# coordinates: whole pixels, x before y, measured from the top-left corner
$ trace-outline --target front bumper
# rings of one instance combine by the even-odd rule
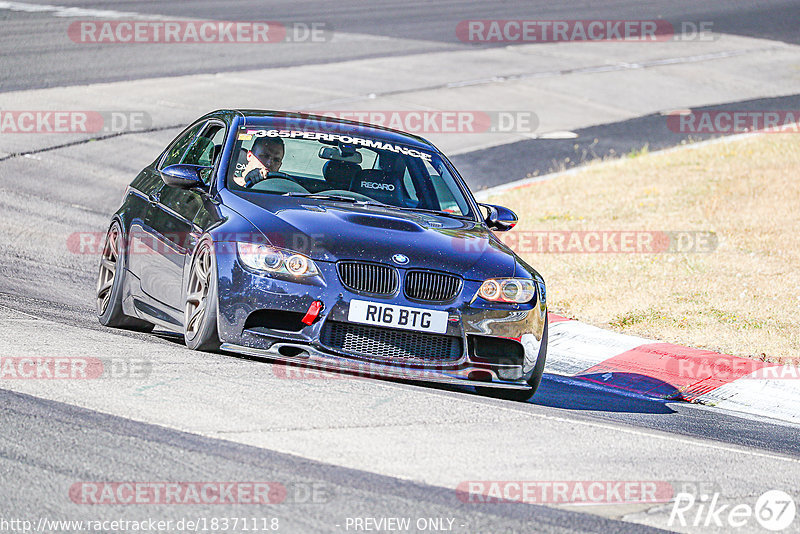
[[[527,383],[501,380],[495,376],[493,380],[470,380],[470,373],[476,370],[466,366],[458,369],[438,369],[407,367],[362,361],[323,352],[312,346],[278,342],[269,349],[261,349],[226,343],[221,344],[221,349],[250,356],[271,358],[287,362],[325,369],[352,372],[359,376],[370,377],[393,378],[417,381],[489,387],[507,389],[531,389]],[[295,355],[291,356],[284,353],[288,349]]]
[[[481,283],[465,280],[460,293],[452,302],[444,304],[422,303],[408,300],[401,291],[390,298],[375,298],[353,293],[340,284],[335,263],[316,262],[323,276],[307,283],[280,279],[252,272],[241,265],[234,253],[217,257],[219,279],[218,328],[223,350],[254,356],[266,357],[309,366],[353,372],[365,375],[444,383],[513,389],[529,389],[529,381],[540,353],[540,347],[546,314],[546,305],[537,297],[533,303],[522,305],[498,304],[479,300],[471,302]],[[445,336],[461,338],[462,353],[458,359],[428,362],[416,359],[389,359],[372,357],[366,354],[345,352],[323,344],[321,334],[327,320],[346,324],[351,299],[370,300],[380,303],[446,311],[449,318]],[[312,325],[290,330],[282,330],[248,326],[248,317],[261,310],[277,310],[291,314],[304,314],[315,300],[322,302],[324,307],[319,317]],[[488,362],[472,353],[474,335],[511,339],[520,344],[524,351],[524,358],[514,364],[501,361]]]

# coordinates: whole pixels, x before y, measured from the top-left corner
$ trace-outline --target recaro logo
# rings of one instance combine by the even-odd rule
[[[372,182],[368,182],[362,181],[360,187],[370,189],[377,189],[391,191],[395,191],[395,185],[391,184]]]

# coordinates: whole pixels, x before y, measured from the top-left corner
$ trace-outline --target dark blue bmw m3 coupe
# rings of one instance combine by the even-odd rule
[[[512,229],[518,217],[505,207],[477,203],[455,168],[441,152],[425,139],[382,127],[312,115],[254,110],[219,110],[202,117],[183,131],[128,187],[121,207],[113,215],[102,251],[97,288],[97,313],[103,325],[147,331],[156,326],[183,334],[187,347],[198,350],[220,350],[359,374],[474,386],[483,394],[514,400],[529,400],[541,381],[547,350],[547,312],[544,279],[492,233]]]

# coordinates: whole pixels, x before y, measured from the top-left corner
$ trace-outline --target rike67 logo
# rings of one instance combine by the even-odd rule
[[[765,529],[775,532],[781,531],[792,525],[796,515],[796,503],[790,495],[780,490],[769,490],[759,496],[754,505],[747,503],[721,503],[721,493],[706,494],[680,493],[676,494],[667,526],[683,526],[706,527],[713,526],[718,528],[754,530],[756,523]]]

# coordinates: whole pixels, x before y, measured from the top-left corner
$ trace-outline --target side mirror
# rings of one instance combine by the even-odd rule
[[[488,214],[484,220],[488,227],[493,230],[502,231],[507,231],[512,229],[518,222],[518,217],[514,212],[507,208],[501,206],[486,204],[480,204],[480,206],[486,209]]]
[[[207,189],[201,177],[201,171],[212,169],[210,167],[187,164],[171,165],[161,170],[161,177],[165,184],[172,186],[186,189],[190,189],[196,187]]]

